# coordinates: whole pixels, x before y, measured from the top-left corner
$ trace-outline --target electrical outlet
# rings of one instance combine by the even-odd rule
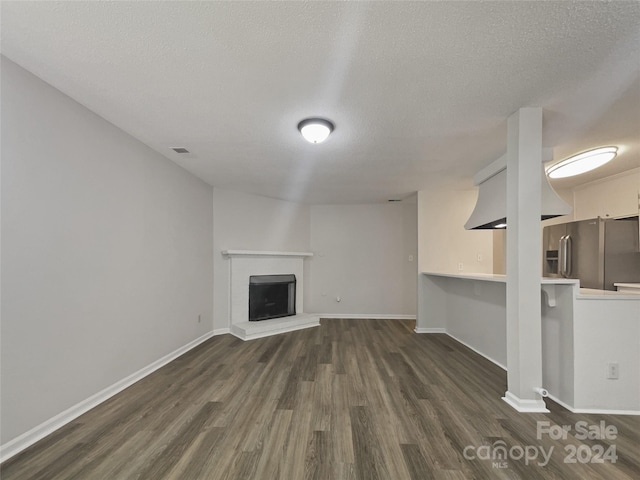
[[[483,261],[483,257],[481,253],[478,253],[477,256],[477,260],[478,262],[482,262]]]
[[[458,271],[463,271],[463,263],[461,262],[459,263],[458,264]]]
[[[201,314],[199,314],[198,317],[198,323],[201,323]]]
[[[619,364],[616,362],[611,362],[607,364],[607,379],[618,379],[619,377]]]
[[[408,261],[411,262],[413,262],[414,258],[414,256],[413,255],[409,255],[408,257]]]

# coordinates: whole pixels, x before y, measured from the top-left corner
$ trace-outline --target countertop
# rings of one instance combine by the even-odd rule
[[[640,301],[640,294],[623,292],[607,290],[603,290],[584,288],[579,288],[579,292],[576,297],[578,299],[605,299],[628,300],[633,300]]]
[[[506,275],[502,274],[469,273],[468,274],[460,273],[450,273],[428,272],[422,272],[422,274],[430,276],[435,276],[484,281],[506,283]],[[572,284],[579,285],[579,280],[575,279],[541,277],[541,284]]]
[[[601,290],[584,288],[577,288],[576,299],[583,300],[597,299],[616,300],[633,300],[640,301],[640,295],[638,294],[606,290]],[[453,273],[431,272],[422,272],[423,275],[450,278],[492,282],[502,283],[506,283],[506,275],[500,274],[470,273]],[[550,277],[541,277],[541,285],[573,285],[579,287],[579,280],[575,279],[571,279]]]

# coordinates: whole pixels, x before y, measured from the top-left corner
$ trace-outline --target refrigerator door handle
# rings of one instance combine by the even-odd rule
[[[559,276],[564,276],[563,267],[564,262],[564,258],[563,243],[565,236],[563,236],[559,239],[558,244],[558,265],[557,272]]]
[[[559,239],[558,254],[558,274],[563,277],[565,276],[565,253],[564,246],[566,235],[564,235]]]
[[[571,235],[566,235],[564,241],[564,252],[563,256],[565,265],[564,266],[564,277],[569,278],[572,273],[572,240]]]

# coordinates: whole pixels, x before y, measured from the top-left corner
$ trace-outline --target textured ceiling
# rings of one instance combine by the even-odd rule
[[[640,2],[155,2],[1,2],[2,54],[213,185],[283,199],[317,203],[374,202],[403,197],[435,183],[449,182],[459,188],[470,188],[472,175],[506,150],[506,118],[520,107],[544,107],[544,144],[553,148],[555,160],[591,147],[614,143],[623,146],[618,159],[595,173],[557,183],[566,186],[640,166]],[[335,132],[323,145],[306,144],[295,128],[307,116],[325,116],[336,124]],[[193,153],[180,156],[169,147],[186,147]]]

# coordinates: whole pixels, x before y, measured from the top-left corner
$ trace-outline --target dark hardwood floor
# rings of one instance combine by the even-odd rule
[[[444,334],[422,335],[413,333],[414,321],[322,319],[320,327],[244,342],[230,335],[216,336],[4,463],[0,468],[2,480],[53,479],[150,479],[230,479],[337,480],[344,479],[383,480],[488,478],[531,479],[640,479],[640,417],[574,414],[549,401],[550,414],[520,414],[500,399],[506,389],[506,372]],[[614,425],[618,433],[615,439],[576,439],[576,423],[583,421],[585,426]],[[538,421],[571,426],[566,439],[554,440],[546,433],[537,439]],[[615,463],[598,455],[601,449],[617,455]],[[483,459],[498,453],[507,451],[506,459]],[[549,462],[545,464],[541,448],[548,454]]]

